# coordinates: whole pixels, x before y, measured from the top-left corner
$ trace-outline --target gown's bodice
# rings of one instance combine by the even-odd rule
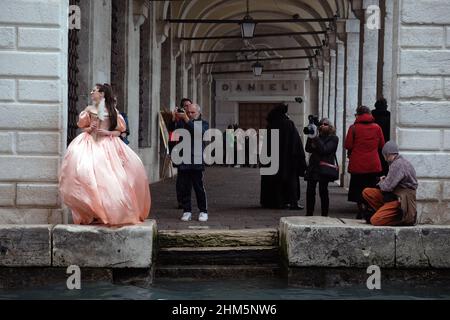
[[[110,121],[109,114],[105,113],[104,120],[100,121],[99,120],[96,112],[87,108],[79,114],[78,127],[82,128],[86,128],[90,126],[92,122],[97,122],[97,128],[102,129],[109,130],[110,125]],[[126,132],[126,125],[125,121],[118,111],[116,109],[117,113],[117,125],[116,130],[122,132]]]
[[[102,129],[109,130],[110,124],[110,119],[108,114],[105,114],[104,120],[101,120],[101,122],[98,118],[97,113],[96,113],[89,111],[89,115],[91,123],[93,122],[97,122],[97,127],[98,129]]]

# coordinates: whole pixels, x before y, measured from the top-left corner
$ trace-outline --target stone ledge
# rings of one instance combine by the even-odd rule
[[[400,268],[450,268],[450,226],[441,226],[421,225],[414,227],[396,228],[396,266]]]
[[[52,250],[53,260],[53,266],[60,267],[68,266],[73,264],[82,267],[134,268],[150,268],[152,264],[152,258],[154,238],[156,235],[156,224],[154,220],[147,220],[144,224],[131,226],[126,226],[119,228],[108,228],[97,226],[63,225],[58,225],[53,228],[53,246]]]
[[[377,265],[381,267],[393,267],[395,263],[395,230],[390,228],[374,228],[357,223],[345,223],[341,220],[330,218],[322,218],[322,222],[318,223],[316,218],[310,222],[308,217],[300,220],[281,218],[280,237],[285,246],[282,250],[288,262],[289,267],[366,267],[370,265]]]
[[[358,220],[315,217],[289,217],[280,219],[280,248],[288,267],[331,267],[366,268],[371,265],[377,265],[383,268],[399,268],[410,269],[414,268],[441,269],[450,269],[450,226],[419,225],[412,227],[375,227]]]
[[[14,267],[21,266],[25,267],[46,266],[51,266],[51,225],[0,225],[0,267]]]
[[[156,234],[156,222],[148,219],[144,224],[132,226],[126,226],[119,228],[110,228],[99,226],[62,225],[0,225],[0,267],[66,267],[72,265],[76,265],[80,267],[105,268],[151,268],[153,261],[152,257]]]

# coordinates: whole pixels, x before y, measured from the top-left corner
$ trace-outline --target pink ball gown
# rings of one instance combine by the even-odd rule
[[[87,224],[96,223],[114,226],[137,224],[144,221],[149,214],[151,202],[148,180],[144,166],[137,154],[117,137],[102,136],[83,132],[70,143],[62,163],[59,181],[60,185],[60,192],[63,201],[72,211],[73,220],[75,224]],[[80,114],[78,124],[80,128],[88,128],[92,121],[98,121],[95,109],[87,108]],[[126,128],[125,122],[122,116],[118,113],[118,124],[116,130],[123,132]],[[109,119],[106,114],[105,120],[99,122],[98,128],[109,130]]]

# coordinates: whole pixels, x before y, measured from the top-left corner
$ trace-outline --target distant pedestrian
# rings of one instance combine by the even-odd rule
[[[273,175],[263,175],[261,179],[261,196],[260,201],[262,206],[268,208],[288,208],[291,210],[300,210],[304,208],[298,202],[300,198],[300,184],[299,177],[304,175],[306,164],[304,149],[299,133],[294,123],[287,115],[288,106],[284,104],[280,104],[270,111],[267,119],[268,123],[267,128],[267,150],[271,150],[271,143],[279,143],[279,169],[277,173]],[[279,130],[279,141],[271,141],[271,130]]]
[[[348,201],[356,202],[358,207],[358,212],[357,219],[362,219],[364,213],[367,208],[364,200],[362,196],[362,191],[368,187],[375,187],[379,176],[382,171],[381,161],[378,155],[378,150],[382,148],[385,142],[382,131],[379,125],[374,122],[374,118],[371,114],[370,109],[365,106],[358,107],[355,115],[356,119],[353,125],[350,126],[345,139],[345,147],[348,151],[349,162],[348,171],[351,175],[348,196]]]
[[[339,140],[335,133],[336,131],[329,120],[330,119],[325,118],[320,120],[319,125],[319,135],[314,138],[308,138],[305,147],[306,152],[311,153],[305,175],[305,179],[307,182],[307,199],[306,203],[307,211],[307,216],[313,216],[316,197],[316,187],[319,183],[319,193],[321,201],[321,212],[322,216],[328,216],[329,208],[329,198],[328,185],[330,181],[320,173],[320,162],[325,162],[331,164],[335,164],[336,152],[338,146]]]
[[[371,111],[376,123],[381,127],[385,141],[390,141],[390,113],[387,109],[388,107],[386,99],[382,98],[377,100],[375,104],[375,109]],[[389,167],[382,154],[381,150],[379,150],[379,155],[383,170],[382,174],[387,175]]]

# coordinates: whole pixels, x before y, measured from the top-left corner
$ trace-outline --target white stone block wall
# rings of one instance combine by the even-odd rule
[[[419,180],[418,201],[419,222],[424,223],[450,224],[450,103],[449,99],[450,91],[450,0],[400,0],[396,5],[398,33],[394,40],[394,48],[397,59],[393,90],[394,104],[397,108],[394,114],[395,136],[402,152],[415,166]]]
[[[11,0],[1,2],[0,19],[0,112],[1,116],[0,121],[0,224],[19,223],[63,223],[61,204],[57,191],[59,167],[65,146],[67,114],[67,41],[68,29],[68,0]]]

